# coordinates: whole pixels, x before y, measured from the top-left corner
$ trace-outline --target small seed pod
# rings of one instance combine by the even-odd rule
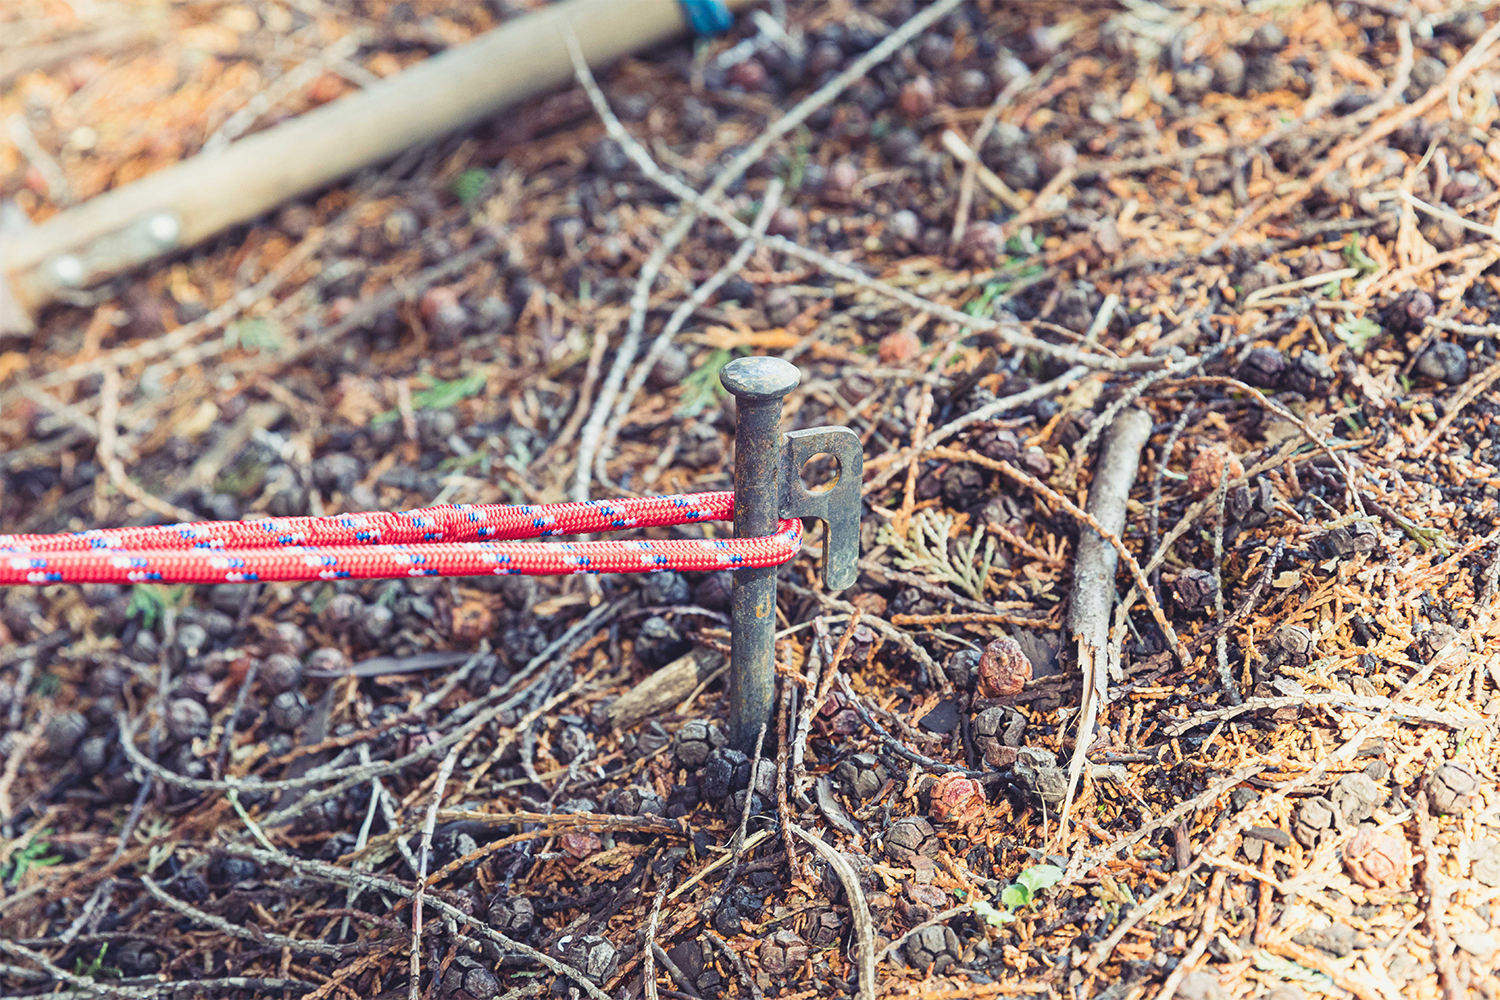
[[[351,666],[349,658],[342,650],[332,647],[321,647],[314,650],[308,655],[305,666],[307,671],[338,674],[347,672]],[[301,678],[297,681],[300,685]]]
[[[1277,387],[1287,367],[1285,355],[1279,350],[1269,347],[1261,347],[1250,350],[1240,364],[1236,372],[1237,378],[1256,388],[1273,389]]]
[[[706,801],[717,802],[748,786],[751,775],[750,761],[745,754],[728,747],[720,747],[711,751],[699,772],[700,791]]]
[[[1313,635],[1307,628],[1291,624],[1281,626],[1273,635],[1267,645],[1267,652],[1274,663],[1286,663],[1296,668],[1306,667],[1314,650],[1315,642]]]
[[[641,599],[648,606],[672,606],[688,604],[691,596],[691,588],[685,576],[679,572],[668,571],[646,575],[641,583]]]
[[[1426,780],[1426,790],[1433,809],[1439,813],[1451,815],[1470,811],[1474,806],[1474,795],[1478,782],[1472,773],[1459,765],[1449,763],[1439,766]]]
[[[671,745],[672,739],[659,722],[650,719],[641,731],[628,733],[621,738],[621,746],[628,760],[635,761],[652,756]]]
[[[876,796],[884,786],[889,776],[885,767],[873,754],[859,753],[841,762],[834,770],[834,780],[844,792],[852,798],[866,800]]]
[[[806,941],[792,929],[784,927],[777,930],[762,943],[759,953],[759,964],[761,969],[771,976],[784,976],[800,970],[811,952]]]
[[[984,816],[986,800],[983,788],[978,781],[960,774],[950,772],[942,775],[937,779],[931,790],[931,814],[936,821],[946,823],[967,823]]]
[[[287,732],[293,732],[303,725],[310,711],[310,705],[299,691],[288,691],[275,696],[268,709],[268,716],[273,725]]]
[[[334,595],[318,613],[319,624],[327,631],[335,635],[343,634],[354,625],[365,607],[358,595],[350,593],[340,593]]]
[[[493,1000],[501,994],[500,985],[493,972],[466,956],[460,955],[454,961],[442,978],[441,991],[445,1000]]]
[[[1435,311],[1435,302],[1429,293],[1420,289],[1410,289],[1397,296],[1386,309],[1382,316],[1383,324],[1390,332],[1400,334],[1417,332],[1422,329],[1426,321]]]
[[[1355,825],[1370,817],[1374,807],[1383,798],[1379,786],[1368,775],[1362,773],[1348,774],[1340,778],[1331,791],[1329,797],[1346,824]]]
[[[303,664],[298,658],[286,653],[277,653],[266,658],[261,664],[259,675],[267,690],[274,694],[279,694],[300,687],[303,675]]]
[[[807,939],[813,947],[826,948],[837,944],[843,935],[843,921],[837,913],[831,910],[816,910],[809,916],[807,934]]]
[[[1318,796],[1305,800],[1294,815],[1292,827],[1293,836],[1307,848],[1315,848],[1323,837],[1332,833],[1335,826],[1337,813],[1333,803],[1324,797]]]
[[[913,864],[918,857],[934,858],[938,852],[940,844],[935,830],[929,821],[921,817],[908,817],[897,821],[885,833],[882,844],[884,851],[892,860],[902,864]]]
[[[961,946],[954,929],[945,925],[927,927],[907,940],[904,951],[908,962],[918,970],[939,973],[959,961]]]
[[[514,939],[523,940],[531,934],[536,925],[536,916],[534,906],[530,899],[523,896],[507,896],[500,892],[492,899],[486,913],[486,919],[492,928]]]
[[[1191,492],[1201,497],[1216,489],[1226,475],[1232,481],[1244,476],[1244,467],[1231,450],[1222,445],[1211,445],[1198,452],[1190,467],[1188,477],[1188,487]]]
[[[580,971],[596,984],[603,983],[613,972],[618,964],[618,953],[609,941],[599,935],[566,935],[557,942],[556,951],[559,958]]]
[[[121,970],[130,975],[152,975],[159,970],[161,962],[159,954],[149,942],[139,939],[128,939],[121,944],[119,948],[110,950],[111,964],[117,964]]]
[[[1416,363],[1415,370],[1425,377],[1452,385],[1460,384],[1469,377],[1469,359],[1463,348],[1457,344],[1445,341],[1439,341],[1422,353]]]
[[[1213,606],[1218,590],[1218,584],[1213,575],[1205,570],[1188,569],[1180,573],[1174,582],[1172,591],[1174,599],[1185,610],[1191,611]]]
[[[728,571],[719,571],[706,574],[698,583],[693,594],[694,601],[700,606],[710,610],[726,612],[730,609],[733,584],[733,574]]]
[[[74,756],[82,773],[91,776],[103,771],[108,761],[112,742],[101,736],[87,737],[79,744]]]
[[[703,766],[714,749],[725,746],[726,740],[722,732],[716,724],[700,720],[690,720],[677,731],[673,741],[673,752],[678,766],[686,770],[694,771]]]
[[[985,709],[974,717],[972,728],[974,742],[986,763],[994,767],[1002,767],[1014,763],[1017,757],[1017,750],[1008,743],[1008,712],[1003,706],[994,706]]]
[[[211,727],[210,719],[205,707],[195,699],[187,698],[176,698],[168,704],[166,715],[166,726],[173,739],[185,743],[195,738],[207,736]]]
[[[1012,697],[1020,693],[1032,676],[1032,665],[1019,644],[1009,636],[990,641],[981,657],[976,680],[976,691],[980,698]]]
[[[1394,886],[1401,882],[1406,871],[1409,855],[1407,841],[1398,831],[1379,832],[1379,827],[1365,823],[1344,846],[1342,854],[1346,869],[1354,880],[1367,887]]]
[[[43,734],[43,745],[44,755],[50,760],[64,760],[71,756],[88,732],[88,723],[83,714],[76,712],[66,712],[55,717],[48,722]]]

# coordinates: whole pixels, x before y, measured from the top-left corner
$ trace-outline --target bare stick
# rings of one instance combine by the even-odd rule
[[[855,925],[860,987],[857,1000],[875,1000],[877,993],[873,921],[856,873],[845,857],[817,836],[795,824],[789,824],[791,831],[806,842],[832,867],[845,891]]]
[[[377,890],[411,900],[417,891],[392,878],[357,872],[328,863],[295,857],[279,850],[273,851],[226,844],[222,849],[228,853],[279,866],[337,884]],[[571,980],[594,1000],[612,1000],[601,990],[581,971],[540,951],[490,928],[482,918],[473,916],[433,896],[426,903],[469,929],[474,934],[488,938],[501,946]]]
[[[1122,412],[1112,423],[1102,445],[1099,463],[1089,489],[1087,509],[1103,530],[1081,532],[1074,569],[1069,627],[1077,639],[1079,663],[1083,674],[1083,700],[1065,800],[1059,823],[1059,836],[1065,833],[1073,799],[1109,681],[1107,654],[1110,613],[1118,595],[1114,587],[1119,553],[1105,536],[1118,535],[1125,525],[1126,503],[1139,468],[1140,452],[1151,435],[1152,419],[1148,412],[1133,407]]]
[[[1047,397],[1087,374],[1087,369],[1080,366],[1070,369],[1056,378],[1023,391],[997,400],[953,420],[925,436],[924,447],[933,448],[964,429]],[[918,454],[909,448],[903,450],[899,457],[866,484],[863,491],[867,495],[882,487],[902,471]]]
[[[674,312],[649,349],[644,359],[636,366],[624,391],[620,396],[597,449],[595,477],[602,481],[606,479],[602,466],[634,402],[635,397],[688,318],[731,277],[738,273],[758,246],[758,240],[765,232],[782,196],[783,185],[779,178],[774,178],[768,183],[760,211],[752,226],[752,236],[743,241],[729,261],[696,289]],[[581,446],[580,462],[586,457]]]
[[[688,233],[706,204],[713,205],[777,141],[803,123],[811,114],[831,101],[929,25],[959,5],[963,0],[939,0],[913,17],[770,126],[717,175],[701,197],[684,198],[692,210],[685,210],[642,268],[632,299],[630,322],[611,369],[605,379],[581,441],[574,485],[574,500],[588,500],[595,452],[629,366],[635,359],[644,325],[650,288],[667,256]],[[565,37],[580,85],[584,86],[606,123],[615,116],[608,112],[607,101],[595,83],[576,37],[569,31]],[[624,135],[624,128],[614,119],[615,127]]]
[[[99,422],[99,437],[96,454],[107,472],[109,480],[121,493],[155,513],[176,521],[192,521],[197,519],[195,514],[155,497],[130,479],[117,452],[117,437],[116,424],[119,412],[120,375],[118,368],[109,368],[104,371]]]
[[[1220,480],[1213,494],[1216,514],[1214,537],[1214,549],[1215,617],[1214,626],[1218,632],[1215,641],[1216,664],[1223,688],[1232,705],[1239,703],[1244,699],[1229,667],[1227,656],[1227,630],[1224,626],[1225,619],[1223,584],[1224,537],[1226,526],[1226,510],[1227,488],[1230,477],[1227,470],[1220,473]]]
[[[1419,841],[1423,856],[1423,891],[1427,897],[1425,915],[1434,961],[1439,971],[1445,1000],[1462,1000],[1467,992],[1459,977],[1453,956],[1454,946],[1443,919],[1448,894],[1440,887],[1435,840],[1436,824],[1432,816],[1427,793],[1424,789],[1416,795],[1414,812],[1418,828]]]
[[[410,956],[410,978],[408,994],[409,1000],[419,1000],[420,954],[424,895],[427,883],[427,871],[437,817],[447,781],[451,775],[464,742],[453,746],[440,765],[420,842],[416,889],[412,899],[412,940]]]
[[[1103,537],[1125,562],[1134,579],[1136,587],[1144,593],[1145,599],[1175,656],[1184,667],[1190,665],[1191,659],[1150,588],[1146,585],[1146,579],[1139,563],[1118,535],[1105,529],[1096,518],[1038,479],[1018,469],[1006,462],[993,460],[975,452],[949,448],[938,448],[931,451],[935,457],[966,461],[999,471],[1016,481],[1035,491],[1050,503],[1054,504]]]
[[[361,944],[343,946],[330,944],[318,939],[301,939],[239,925],[220,917],[201,910],[169,894],[147,875],[139,875],[140,881],[151,895],[166,906],[198,922],[228,935],[264,946],[289,949],[295,953],[307,953],[338,957],[366,948]]]
[[[646,946],[643,958],[643,978],[644,990],[647,1000],[659,1000],[659,993],[655,978],[655,953],[658,947],[656,939],[660,910],[668,888],[664,887],[655,896],[648,923],[646,938]]]
[[[778,236],[767,236],[758,241],[761,245],[812,265],[826,273],[963,328],[990,332],[1012,348],[1031,351],[1071,364],[1080,364],[1104,370],[1120,372],[1159,369],[1167,363],[1165,359],[1153,357],[1122,358],[1090,352],[1071,345],[1057,345],[1017,331],[996,320],[967,314],[957,309],[928,300],[882,281],[871,278],[857,268]],[[646,176],[675,196],[714,218],[740,238],[752,237],[751,229],[720,204],[704,197],[675,177],[661,170],[648,153],[624,128],[609,110],[606,101],[591,77],[580,71],[579,78],[605,125],[608,133]]]
[[[759,777],[762,750],[768,726],[763,722],[757,736],[751,762],[751,776],[738,826],[731,841],[732,861],[730,869],[717,890],[703,907],[703,914],[710,915],[716,911],[731,888],[742,866],[746,840],[746,832]]]

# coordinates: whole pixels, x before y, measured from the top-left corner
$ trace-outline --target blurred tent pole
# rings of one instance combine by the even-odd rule
[[[572,80],[573,68],[562,30],[571,27],[590,65],[600,65],[688,32],[691,27],[680,0],[565,0],[493,29],[473,41],[422,62],[365,89],[214,152],[197,155],[30,226],[18,210],[0,208],[0,333],[30,333],[36,311],[68,289],[84,288],[174,250],[197,244],[229,227],[252,219],[280,204],[413,146],[471,124],[500,109]],[[728,9],[746,8],[753,0],[724,0]]]

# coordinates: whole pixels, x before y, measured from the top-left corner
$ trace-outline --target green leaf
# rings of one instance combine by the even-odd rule
[[[1265,951],[1258,951],[1255,958],[1255,966],[1262,971],[1269,972],[1285,980],[1305,982],[1314,985],[1324,992],[1334,994],[1336,987],[1331,977]]]
[[[1357,237],[1351,237],[1349,242],[1343,248],[1342,255],[1348,266],[1357,268],[1359,272],[1357,278],[1362,278],[1379,270],[1379,265],[1363,251],[1359,244]]]
[[[1028,889],[1033,895],[1057,884],[1063,878],[1064,870],[1054,865],[1043,864],[1034,866],[1023,871],[1017,877],[1017,881]]]
[[[998,909],[986,900],[980,898],[972,901],[972,906],[976,915],[992,927],[1000,928],[1015,920],[1014,916],[1007,912]]]
[[[1033,895],[1030,889],[1018,882],[1005,887],[1002,891],[1000,897],[1001,903],[1009,909],[1016,909],[1028,905],[1032,902]]]
[[[473,168],[461,172],[452,182],[450,188],[456,198],[466,207],[472,207],[481,194],[489,179],[489,173],[483,169]]]
[[[1383,331],[1379,324],[1367,317],[1359,317],[1334,326],[1335,334],[1357,355],[1362,355],[1369,346]]]
[[[132,587],[130,600],[127,609],[127,617],[140,616],[142,629],[149,630],[153,629],[164,613],[166,606],[166,592],[164,587],[154,584],[137,584]]]
[[[706,362],[682,379],[684,390],[676,415],[684,419],[694,417],[718,402],[720,398],[728,396],[719,379],[720,372],[734,357],[730,351],[716,348],[709,356]]]
[[[413,410],[442,410],[451,408],[466,398],[480,393],[488,382],[485,372],[476,372],[468,376],[447,382],[433,380],[429,383],[429,387],[411,394]],[[371,424],[376,426],[395,421],[399,416],[399,410],[390,410],[372,417]]]
[[[279,327],[270,320],[260,317],[252,317],[232,323],[226,328],[224,336],[226,345],[231,347],[238,346],[255,353],[263,352],[275,353],[280,350],[284,343]]]

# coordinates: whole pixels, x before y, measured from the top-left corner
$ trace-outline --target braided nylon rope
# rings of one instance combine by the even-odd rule
[[[88,531],[56,535],[0,535],[0,584],[87,583],[203,583],[485,575],[692,571],[774,566],[791,559],[801,548],[801,520],[782,520],[773,535],[747,538],[518,543],[509,540],[730,519],[733,515],[733,493],[723,492],[543,505],[449,505],[406,511],[183,524]]]

